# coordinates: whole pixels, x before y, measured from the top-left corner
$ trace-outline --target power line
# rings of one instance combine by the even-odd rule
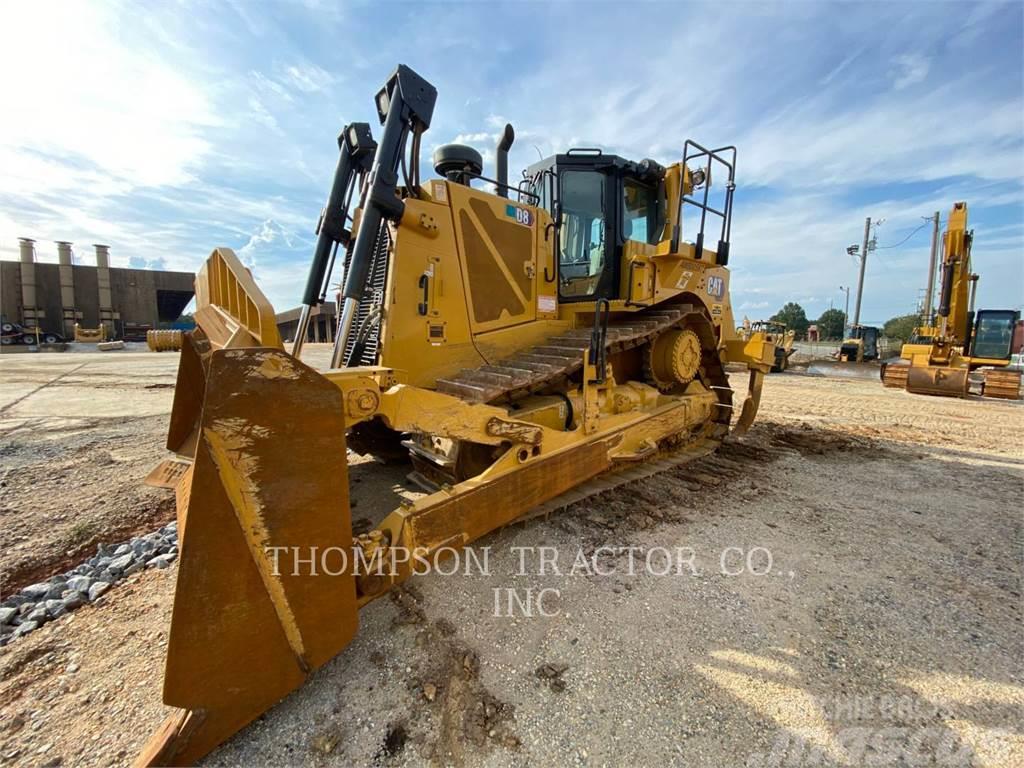
[[[908,234],[903,240],[893,245],[881,246],[876,246],[876,249],[889,249],[901,246],[917,233],[933,222],[930,217],[928,220]]]

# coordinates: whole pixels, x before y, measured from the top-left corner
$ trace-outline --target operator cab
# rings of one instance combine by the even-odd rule
[[[1013,331],[1020,317],[1020,312],[1015,310],[980,310],[977,315],[970,352],[972,357],[984,358],[998,360],[1009,360],[1012,352]]]
[[[557,275],[544,274],[548,280],[557,280],[560,302],[593,301],[597,298],[618,299],[623,248],[628,240],[654,246],[663,239],[666,217],[665,168],[651,159],[635,162],[594,149],[574,149],[538,162],[526,170],[523,189],[538,200],[537,204],[551,214],[557,239]]]

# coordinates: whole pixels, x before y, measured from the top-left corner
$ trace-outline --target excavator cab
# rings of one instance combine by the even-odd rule
[[[1020,312],[1013,310],[980,310],[977,314],[970,350],[971,357],[992,360],[1009,361],[1012,353],[1013,331],[1020,317]]]

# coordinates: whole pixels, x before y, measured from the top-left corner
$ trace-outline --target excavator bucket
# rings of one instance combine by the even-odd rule
[[[358,628],[355,580],[349,566],[352,546],[342,394],[336,386],[283,350],[253,347],[210,352],[193,465],[178,481],[180,557],[164,681],[164,703],[181,709],[151,738],[136,765],[178,765],[192,763],[298,687],[315,670],[347,646]],[[330,573],[309,565],[309,558],[334,552]],[[294,571],[296,561],[306,566]]]
[[[967,397],[969,388],[968,368],[964,367],[942,366],[918,366],[912,365],[907,369],[906,388],[910,393],[960,397]]]

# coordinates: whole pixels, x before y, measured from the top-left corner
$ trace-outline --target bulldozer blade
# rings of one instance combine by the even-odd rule
[[[815,361],[808,366],[807,374],[838,378],[861,379],[878,379],[880,367],[872,363],[865,363],[833,361]]]
[[[197,329],[184,335],[174,392],[174,396],[166,445],[167,449],[180,455],[193,457],[206,384],[206,370],[210,354],[210,345],[202,331]]]
[[[348,556],[352,549],[342,393],[335,385],[285,352],[265,347],[215,350],[209,357],[194,463],[178,484],[180,557],[168,645],[163,697],[166,704],[179,708],[150,739],[135,765],[182,765],[196,761],[298,687],[315,670],[349,644],[358,627],[355,579],[349,565],[327,573],[314,567],[293,571],[287,563],[278,569],[280,548],[300,548],[304,556],[337,547]]]
[[[906,388],[911,393],[943,396],[968,397],[969,383],[968,369],[948,366],[910,366],[907,371]]]

